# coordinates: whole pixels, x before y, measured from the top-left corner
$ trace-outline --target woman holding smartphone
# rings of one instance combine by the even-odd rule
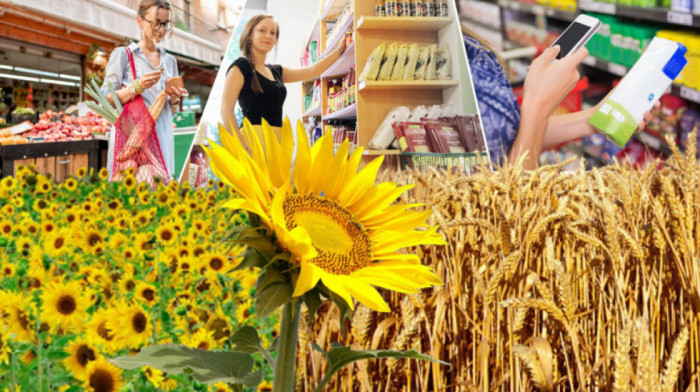
[[[166,87],[166,79],[178,76],[178,71],[176,59],[158,45],[173,27],[173,15],[170,2],[166,0],[140,0],[137,7],[137,23],[141,31],[141,40],[126,47],[120,47],[113,50],[106,68],[105,79],[101,89],[102,94],[113,104],[113,98],[109,91],[109,84],[116,92],[118,98],[123,105],[140,95],[148,108]],[[173,116],[178,110],[181,98],[188,90],[174,86],[167,90],[168,102],[160,116],[156,119],[155,128],[169,175],[174,176],[174,147]],[[112,132],[109,143],[107,168],[112,171],[114,156],[114,132]],[[132,71],[132,60],[134,67]],[[134,71],[137,77],[133,76]]]
[[[243,57],[238,58],[228,70],[222,101],[221,112],[224,127],[240,135],[237,123],[233,113],[236,103],[239,102],[244,115],[254,127],[260,138],[264,140],[261,124],[263,118],[267,121],[279,139],[283,117],[282,109],[286,94],[285,83],[293,83],[319,76],[333,64],[345,51],[345,40],[341,39],[339,45],[327,56],[311,66],[303,68],[294,68],[265,64],[266,56],[276,44],[279,38],[279,27],[272,15],[256,15],[245,25],[239,44]]]
[[[524,94],[521,107],[519,107],[511,86],[503,70],[500,60],[493,49],[462,23],[462,32],[477,100],[489,149],[494,164],[515,163],[524,155],[523,167],[527,169],[536,169],[543,148],[591,135],[597,132],[588,123],[589,118],[597,111],[602,102],[592,108],[573,113],[558,115],[552,115],[562,101],[580,79],[578,66],[588,55],[588,50],[584,47],[556,61],[561,50],[559,46],[549,48],[533,61],[529,68],[524,84]],[[645,113],[645,121],[650,120],[650,113]],[[639,128],[644,129],[644,121]]]

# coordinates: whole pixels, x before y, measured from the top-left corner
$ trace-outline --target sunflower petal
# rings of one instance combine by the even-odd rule
[[[313,289],[321,278],[321,270],[317,267],[311,263],[305,261],[301,261],[301,271],[296,283],[295,289],[294,290],[293,297],[297,297],[302,295],[307,292]]]
[[[344,285],[348,292],[362,304],[376,311],[383,312],[389,312],[390,308],[376,289],[362,279],[357,279],[349,277],[343,277]]]
[[[351,295],[347,291],[345,286],[343,283],[344,276],[342,277],[329,273],[322,271],[321,279],[324,284],[328,289],[336,294],[344,300],[347,304],[351,310],[354,310],[354,306]]]

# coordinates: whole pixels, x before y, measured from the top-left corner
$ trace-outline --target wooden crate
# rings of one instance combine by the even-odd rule
[[[80,167],[100,169],[100,145],[98,140],[59,142],[0,146],[1,171],[0,177],[13,176],[17,167],[23,165],[34,164],[40,173],[51,176],[57,182],[61,182],[70,176],[75,175]]]

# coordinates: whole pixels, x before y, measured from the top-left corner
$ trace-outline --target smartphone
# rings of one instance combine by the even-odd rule
[[[559,45],[561,49],[556,59],[560,59],[575,52],[586,44],[589,39],[595,34],[602,25],[602,24],[597,18],[582,14],[573,21],[552,45],[552,46]]]

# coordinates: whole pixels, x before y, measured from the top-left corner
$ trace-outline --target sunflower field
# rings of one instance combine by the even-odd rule
[[[277,316],[257,321],[252,297],[258,275],[248,270],[231,272],[244,250],[223,241],[230,231],[247,220],[247,216],[216,207],[223,201],[233,197],[233,191],[221,183],[210,182],[206,189],[195,190],[175,183],[159,184],[155,190],[137,183],[132,173],[119,183],[108,183],[106,169],[96,173],[81,169],[77,176],[58,185],[30,167],[19,168],[15,176],[1,179],[0,187],[0,391],[78,391],[115,392],[120,390],[137,391],[231,391],[225,384],[208,386],[192,381],[189,376],[168,375],[152,368],[124,371],[111,364],[106,358],[130,354],[149,345],[175,343],[206,350],[229,349],[232,331],[242,325],[254,325],[267,345],[277,336]]]

